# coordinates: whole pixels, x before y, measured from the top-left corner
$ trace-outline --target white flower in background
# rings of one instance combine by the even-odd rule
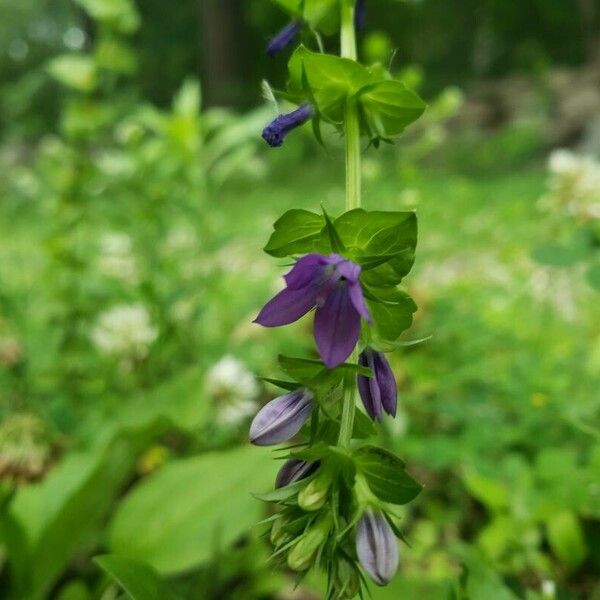
[[[548,183],[549,192],[541,198],[540,203],[544,209],[562,209],[568,214],[583,220],[600,219],[600,162],[590,156],[580,155],[564,148],[553,152],[550,156],[548,162],[548,168],[550,175]]]
[[[217,421],[223,425],[236,426],[255,414],[258,408],[257,399],[259,392],[259,386],[254,376],[241,361],[232,356],[228,355],[221,359],[208,370],[205,381],[205,391],[214,399],[217,409]]]
[[[117,232],[107,232],[102,235],[99,242],[98,268],[106,276],[115,278],[134,285],[138,280],[138,271],[136,259],[133,254],[132,241],[128,234]]]
[[[149,313],[143,305],[138,303],[131,305],[118,305],[100,315],[91,335],[92,341],[100,352],[107,355],[125,358],[144,358],[147,354],[149,348],[158,336],[158,330],[152,326]]]

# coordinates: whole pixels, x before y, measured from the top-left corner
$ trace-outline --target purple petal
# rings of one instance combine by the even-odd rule
[[[313,462],[296,459],[288,459],[279,471],[276,478],[275,487],[277,489],[284,487],[309,476],[320,466],[318,461]]]
[[[267,54],[272,57],[287,47],[292,42],[299,32],[301,28],[301,23],[297,21],[294,21],[288,24],[273,37],[269,42],[267,46]]]
[[[352,352],[358,340],[360,333],[360,316],[351,302],[346,285],[339,285],[329,294],[323,306],[317,308],[314,323],[314,335],[318,350],[327,368],[333,368],[344,362]]]
[[[397,410],[397,386],[394,374],[384,354],[379,352],[373,352],[374,378],[377,382],[378,387],[380,394],[380,399],[384,409],[390,415],[395,417]]]
[[[256,318],[255,322],[265,327],[276,327],[289,324],[295,322],[311,310],[316,305],[316,290],[314,286],[308,286],[295,290],[285,289],[279,293],[265,305]]]
[[[261,446],[273,445],[288,440],[298,432],[310,416],[312,409],[312,394],[306,390],[300,389],[275,399],[270,402],[261,409],[252,422],[250,429],[250,443]]]
[[[382,513],[368,510],[363,516],[357,527],[356,540],[356,550],[361,566],[377,585],[383,586],[390,582],[397,570],[399,562],[399,553],[397,541],[390,527]]]
[[[383,414],[383,408],[380,391],[376,379],[372,356],[372,352],[367,349],[361,353],[359,360],[359,364],[372,370],[374,375],[370,378],[362,375],[357,375],[357,383],[361,399],[368,414],[374,421],[381,421]]]
[[[306,286],[318,280],[322,268],[327,264],[326,259],[323,255],[313,253],[304,256],[297,261],[291,271],[284,276],[288,290],[296,290]]]
[[[348,287],[350,298],[354,306],[360,315],[371,324],[372,321],[371,315],[366,305],[362,291],[360,283],[350,283]]]
[[[336,264],[336,270],[340,277],[344,278],[349,282],[354,284],[358,283],[361,271],[362,270],[360,266],[346,259],[342,259],[341,261]],[[339,255],[331,255],[332,257]]]

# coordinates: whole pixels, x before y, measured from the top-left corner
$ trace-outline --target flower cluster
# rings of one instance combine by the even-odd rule
[[[398,392],[394,374],[384,352],[395,349],[399,335],[410,326],[416,305],[399,285],[413,265],[417,236],[416,214],[409,212],[364,211],[360,206],[360,138],[367,135],[374,144],[399,134],[425,110],[421,99],[390,75],[353,62],[356,30],[365,27],[365,0],[322,0],[317,11],[305,2],[290,10],[292,21],[269,42],[267,52],[272,56],[294,42],[304,27],[328,35],[334,22],[342,29],[342,58],[298,47],[290,61],[290,84],[285,96],[299,106],[291,112],[277,116],[263,131],[263,139],[272,147],[280,147],[290,133],[311,119],[318,138],[320,121],[329,122],[346,136],[346,160],[348,166],[347,211],[335,218],[305,210],[290,210],[278,220],[264,250],[273,257],[292,259],[292,267],[283,277],[285,285],[259,312],[254,322],[266,328],[287,326],[312,314],[316,358],[280,357],[279,362],[286,379],[267,380],[285,391],[260,409],[250,425],[249,442],[261,447],[290,443],[271,492],[260,497],[278,505],[278,511],[269,519],[274,556],[285,559],[289,568],[302,573],[313,567],[322,567],[328,574],[327,599],[353,598],[362,594],[367,575],[376,585],[387,585],[399,566],[398,538],[402,538],[394,506],[405,505],[418,495],[422,487],[409,475],[401,459],[382,448],[366,444],[364,440],[375,433],[375,424],[397,413]],[[358,397],[362,401],[363,411],[355,405]],[[378,105],[379,93],[387,99]]]
[[[540,201],[541,207],[549,209],[558,210],[583,222],[600,219],[600,163],[592,157],[580,155],[566,149],[553,151],[548,160],[549,179],[548,184],[549,191]]]

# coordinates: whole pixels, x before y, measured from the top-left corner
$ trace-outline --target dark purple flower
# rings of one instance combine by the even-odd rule
[[[249,437],[252,444],[262,446],[274,445],[288,440],[298,432],[311,415],[313,395],[307,389],[299,389],[277,398],[264,406],[255,417],[251,424]]]
[[[383,586],[390,582],[396,572],[399,562],[399,551],[397,541],[393,532],[384,515],[379,511],[366,510],[358,525],[356,533],[356,550],[361,566],[377,585]]]
[[[290,132],[299,127],[312,118],[314,111],[310,104],[304,103],[296,110],[288,114],[283,114],[274,119],[269,125],[264,128],[262,135],[263,139],[272,147],[281,147],[286,137]]]
[[[362,31],[366,26],[366,0],[356,0],[355,9],[355,26],[357,30]]]
[[[359,357],[359,364],[370,369],[374,375],[370,378],[362,375],[357,376],[358,389],[366,411],[373,420],[378,421],[382,419],[384,411],[395,418],[397,409],[397,387],[393,372],[384,354],[375,351],[370,348],[366,348]]]
[[[266,51],[268,55],[272,57],[283,50],[293,41],[300,31],[302,24],[298,21],[292,21],[279,31],[268,43]]]
[[[319,461],[307,461],[296,459],[289,459],[284,464],[279,471],[276,478],[275,487],[277,489],[281,488],[306,478],[316,471],[319,465]]]
[[[359,279],[361,271],[360,266],[336,254],[326,256],[313,253],[300,258],[289,273],[284,276],[287,287],[264,306],[255,321],[266,327],[275,327],[289,324],[296,321],[316,307],[314,323],[314,335],[317,347],[327,368],[333,368],[344,362],[356,346],[360,333],[361,317],[371,321],[370,314],[365,303]]]

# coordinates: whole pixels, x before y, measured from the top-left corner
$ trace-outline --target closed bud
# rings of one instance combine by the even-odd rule
[[[313,395],[308,390],[299,389],[277,398],[264,406],[255,417],[250,428],[250,443],[261,446],[274,445],[288,440],[298,433],[298,432],[311,415]]]
[[[270,534],[270,540],[273,546],[277,547],[289,541],[291,536],[289,532],[285,531],[285,527],[287,523],[286,519],[282,516],[279,516],[273,523]]]
[[[314,479],[313,479],[298,493],[298,503],[301,508],[306,511],[317,511],[323,507],[327,499],[331,483],[331,475],[326,469],[321,468]]]
[[[356,536],[356,550],[361,565],[365,571],[377,585],[383,586],[388,584],[395,574],[399,563],[399,553],[397,541],[393,532],[384,515],[379,511],[374,511],[369,509],[364,514],[357,527]]]
[[[366,377],[362,375],[357,376],[358,389],[366,411],[374,421],[381,421],[384,411],[395,418],[397,407],[397,387],[393,372],[384,354],[375,351],[370,348],[366,348],[359,357],[359,365],[368,368],[372,371],[372,377]]]
[[[336,600],[349,599],[355,598],[360,593],[360,578],[356,567],[348,561],[342,558],[337,565],[335,580]]]
[[[289,459],[283,465],[277,475],[275,484],[275,488],[278,489],[284,487],[301,480],[309,476],[317,470],[319,463],[295,459]]]
[[[304,571],[310,568],[314,560],[316,554],[319,548],[327,538],[329,533],[330,525],[328,520],[323,520],[305,533],[293,547],[289,553],[287,561],[289,568],[295,571]]]

